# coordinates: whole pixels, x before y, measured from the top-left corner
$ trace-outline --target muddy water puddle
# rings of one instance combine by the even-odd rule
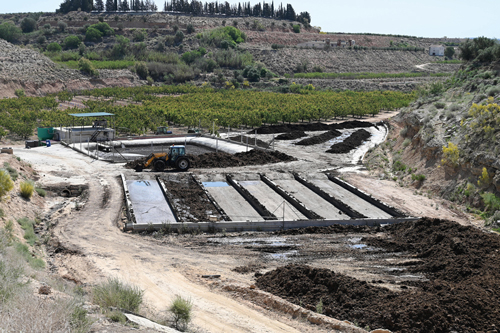
[[[392,285],[397,288],[406,281],[422,280],[424,276],[409,274],[407,262],[414,260],[403,252],[393,253],[371,245],[367,238],[375,236],[372,234],[346,233],[336,234],[320,234],[282,235],[260,233],[233,233],[210,235],[200,235],[182,240],[184,246],[188,246],[206,253],[229,255],[236,258],[244,266],[257,263],[265,266],[265,270],[292,263],[308,265],[319,268],[326,268],[371,283]]]

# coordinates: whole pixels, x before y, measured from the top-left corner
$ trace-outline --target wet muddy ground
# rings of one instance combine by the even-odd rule
[[[417,222],[407,222],[390,226],[374,227],[333,226],[329,227],[315,227],[271,233],[256,232],[207,234],[178,237],[179,243],[183,246],[207,253],[231,255],[238,258],[242,265],[232,268],[236,272],[246,275],[260,288],[316,312],[321,301],[323,314],[342,320],[348,320],[366,328],[385,328],[395,332],[496,332],[500,324],[499,310],[500,282],[500,239],[498,235],[487,233],[474,228],[443,220],[423,219]]]

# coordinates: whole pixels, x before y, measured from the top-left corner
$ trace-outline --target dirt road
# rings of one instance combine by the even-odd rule
[[[122,233],[115,224],[120,217],[122,205],[122,192],[118,177],[123,168],[103,162],[93,160],[60,145],[55,145],[50,148],[43,148],[27,150],[19,147],[14,153],[31,164],[42,174],[61,173],[72,174],[72,177],[83,177],[89,183],[89,193],[88,200],[82,208],[58,219],[53,235],[61,244],[62,251],[55,255],[53,263],[61,275],[67,274],[82,282],[95,283],[105,278],[115,277],[138,286],[145,290],[145,300],[151,311],[156,313],[165,311],[174,297],[178,295],[192,299],[194,306],[194,324],[200,332],[305,332],[318,329],[310,325],[282,317],[265,315],[262,309],[241,300],[235,300],[224,294],[211,291],[209,285],[198,277],[203,274],[221,274],[222,280],[248,284],[244,277],[230,271],[240,264],[228,255],[209,255],[176,246],[175,241],[169,244],[162,244],[142,238],[138,235]]]

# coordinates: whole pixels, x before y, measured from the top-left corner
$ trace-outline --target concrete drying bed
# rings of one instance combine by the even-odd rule
[[[128,180],[126,181],[137,224],[162,223],[170,223],[177,222],[156,180]]]
[[[283,218],[283,204],[285,204],[284,218],[286,221],[301,220],[307,220],[307,218],[295,208],[289,204],[286,200],[268,186],[263,182],[259,180],[253,180],[251,181],[239,181],[239,183],[245,188],[254,196],[272,213],[280,220],[284,219]]]
[[[313,179],[308,181],[319,187],[324,191],[347,204],[353,208],[353,209],[369,218],[391,218],[391,215],[385,212],[364,200],[356,195],[334,183],[330,181],[325,177],[325,179]]]
[[[264,220],[254,208],[232,187],[227,182],[219,181],[214,182],[203,182],[204,186],[214,199],[226,213],[230,217],[232,221],[262,221]]]
[[[308,209],[313,211],[318,214],[322,217],[329,220],[337,220],[350,219],[346,214],[339,214],[339,210],[328,202],[323,199],[306,187],[298,182],[294,180],[274,180],[274,182],[280,186],[286,191],[293,195],[297,199],[301,201]]]

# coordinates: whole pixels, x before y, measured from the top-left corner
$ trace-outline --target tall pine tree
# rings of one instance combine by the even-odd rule
[[[105,4],[106,10],[106,12],[113,12],[114,10],[114,0],[106,0],[106,6]]]
[[[105,8],[104,9],[104,4],[103,0],[96,0],[95,3],[95,7],[94,5],[95,10],[97,10],[99,12],[103,12]]]

